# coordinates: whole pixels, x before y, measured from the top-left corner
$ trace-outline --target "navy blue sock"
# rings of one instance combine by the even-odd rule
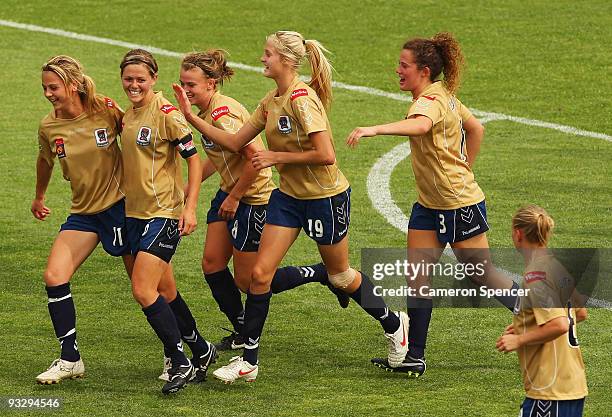
[[[292,289],[301,285],[313,282],[323,283],[327,282],[328,276],[326,268],[322,262],[314,265],[302,266],[297,267],[289,266],[277,269],[271,282],[271,291],[275,294]]]
[[[511,311],[514,311],[514,308],[517,300],[517,296],[513,296],[509,295],[507,296],[494,296],[495,299]],[[513,282],[512,285],[512,290],[517,290],[519,289],[519,285],[515,282]]]
[[[70,284],[66,283],[58,286],[46,287],[46,291],[48,296],[48,308],[54,329],[61,346],[61,354],[60,358],[72,362],[78,361],[80,357],[76,340],[76,313],[70,289]]]
[[[234,279],[229,269],[227,268],[214,273],[204,274],[205,279],[211,290],[212,294],[220,309],[226,316],[237,333],[242,333],[244,311],[241,298],[241,294],[234,281]]]
[[[196,322],[188,306],[183,299],[178,291],[175,299],[169,303],[169,305],[175,316],[181,334],[182,340],[186,342],[192,351],[194,357],[199,357],[207,353],[209,348],[205,340],[202,338],[197,329]]]
[[[398,329],[400,324],[398,316],[394,313],[390,312],[383,298],[374,293],[374,287],[368,276],[361,272],[361,285],[355,292],[349,295],[352,299],[360,305],[367,313],[380,322],[383,328],[386,333],[394,333]]]
[[[409,350],[408,354],[415,359],[420,359],[424,357],[429,325],[432,313],[433,302],[431,299],[417,298],[413,298],[407,297],[407,311],[410,321],[408,338],[409,342]]]
[[[176,319],[171,309],[164,298],[160,295],[153,304],[142,309],[149,323],[157,335],[164,345],[164,351],[167,356],[171,358],[173,366],[180,365],[186,365],[189,363],[183,351],[180,332],[177,323]]]
[[[268,313],[272,292],[262,294],[254,294],[248,293],[245,305],[245,323],[244,327],[245,345],[243,359],[247,361],[252,365],[257,365],[259,342]]]

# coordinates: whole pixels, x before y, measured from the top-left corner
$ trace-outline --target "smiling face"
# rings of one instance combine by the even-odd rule
[[[184,89],[191,104],[195,105],[202,110],[206,109],[209,105],[210,99],[216,91],[216,82],[205,75],[201,68],[196,68],[185,70],[183,67],[180,72],[180,84]]]
[[[42,87],[44,96],[49,100],[58,116],[63,112],[64,112],[71,108],[74,102],[79,99],[76,86],[71,85],[67,87],[64,84],[61,78],[53,71],[42,71]]]
[[[153,87],[155,84],[157,79],[157,75],[152,76],[149,72],[148,68],[143,64],[130,64],[124,68],[121,76],[123,88],[133,107],[138,108],[147,104],[154,97]]]
[[[283,60],[281,56],[278,52],[272,40],[268,40],[265,45],[263,54],[260,59],[264,66],[264,70],[263,73],[266,77],[274,79],[278,78],[282,74],[290,68]]]
[[[405,91],[410,91],[412,92],[420,90],[426,85],[431,83],[429,78],[430,72],[429,68],[426,67],[419,69],[412,51],[408,49],[402,49],[400,56],[399,63],[396,72],[399,77],[400,90]]]

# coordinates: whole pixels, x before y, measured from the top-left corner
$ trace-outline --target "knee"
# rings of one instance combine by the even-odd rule
[[[70,277],[66,277],[59,273],[59,272],[49,268],[47,268],[43,274],[43,279],[47,287],[51,287],[61,285],[66,283],[70,281]]]
[[[357,271],[350,267],[347,270],[336,274],[329,274],[329,282],[336,288],[342,289],[346,289],[351,286],[351,285],[357,276]]]
[[[158,295],[157,291],[151,289],[146,286],[140,285],[136,285],[132,284],[132,294],[135,301],[143,307],[150,305],[156,300]]]
[[[260,264],[257,264],[253,267],[251,280],[251,284],[259,287],[269,285],[274,275],[274,271]]]
[[[205,255],[203,258],[201,264],[203,274],[208,274],[220,271],[227,267],[227,263],[225,263],[221,260],[214,258],[215,257]]]

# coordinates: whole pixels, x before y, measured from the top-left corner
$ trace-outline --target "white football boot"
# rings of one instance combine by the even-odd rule
[[[38,375],[36,378],[37,383],[42,384],[56,384],[65,379],[72,379],[81,378],[84,376],[85,368],[82,358],[75,362],[72,362],[61,359],[56,359],[46,371]]]
[[[248,382],[253,382],[256,380],[258,373],[258,365],[252,365],[241,357],[237,356],[231,359],[228,365],[226,365],[218,369],[213,372],[214,377],[222,381],[227,384],[230,384],[241,378]]]
[[[408,351],[408,340],[409,318],[405,312],[402,311],[398,314],[400,323],[399,327],[393,334],[385,333],[385,336],[388,340],[388,360],[389,366],[393,368],[401,366]]]

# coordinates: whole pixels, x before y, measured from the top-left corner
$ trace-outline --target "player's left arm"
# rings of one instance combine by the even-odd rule
[[[197,225],[197,220],[196,211],[202,176],[201,175],[202,170],[199,155],[195,153],[185,159],[187,164],[188,170],[187,196],[185,200],[185,205],[181,216],[179,220],[179,230],[181,231],[181,235],[188,235],[196,229]]]
[[[523,346],[543,344],[556,339],[569,331],[569,323],[566,316],[561,317],[556,317],[539,326],[535,329],[522,334],[518,335],[513,332],[509,332],[507,327],[503,335],[497,340],[496,347],[498,351],[506,353],[514,351]]]
[[[334,164],[336,160],[335,151],[330,137],[328,131],[313,132],[308,135],[313,145],[313,149],[302,152],[277,152],[266,150],[260,150],[254,154],[252,159],[253,165],[256,169],[261,169],[278,164],[297,164],[320,165],[330,165]]]
[[[582,307],[583,308],[578,308],[575,310],[576,320],[577,323],[584,321],[588,318],[588,313],[586,308]]]
[[[484,127],[479,121],[476,117],[472,116],[462,124],[465,131],[466,137],[466,142],[467,162],[471,168],[472,167],[480,151],[480,147],[484,136]]]
[[[431,130],[433,126],[433,122],[429,117],[422,115],[415,115],[415,116],[399,121],[386,124],[378,125],[367,127],[358,127],[353,130],[346,140],[347,145],[354,148],[362,137],[370,137],[380,135],[411,136],[420,136],[424,135]]]

